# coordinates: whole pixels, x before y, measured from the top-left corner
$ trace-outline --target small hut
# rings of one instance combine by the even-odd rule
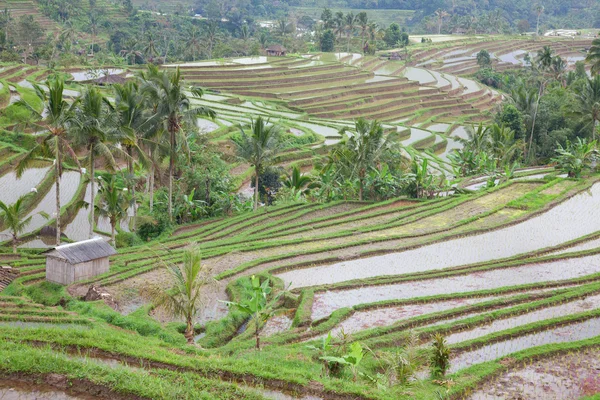
[[[267,56],[272,56],[277,57],[282,56],[286,56],[287,51],[286,48],[280,45],[272,45],[274,46],[269,46],[266,50]]]
[[[127,80],[126,78],[118,75],[105,75],[93,81],[93,82],[98,85],[103,86],[107,86],[115,84],[124,84],[128,81]]]
[[[67,285],[96,276],[109,271],[109,257],[117,253],[111,245],[101,238],[96,238],[88,240],[59,246],[46,252],[46,279],[51,282]]]

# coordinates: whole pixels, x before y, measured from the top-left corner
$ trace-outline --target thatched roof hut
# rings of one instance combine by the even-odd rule
[[[271,45],[273,46],[269,46],[266,50],[267,56],[286,56],[287,52],[286,48],[280,45]]]

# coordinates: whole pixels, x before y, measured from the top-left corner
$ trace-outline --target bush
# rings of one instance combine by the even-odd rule
[[[132,246],[139,245],[143,243],[142,239],[134,233],[130,232],[120,231],[116,236],[116,244],[117,248],[131,247]]]

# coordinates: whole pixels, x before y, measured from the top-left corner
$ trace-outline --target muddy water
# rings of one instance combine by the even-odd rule
[[[499,259],[527,253],[543,248],[557,245],[597,231],[600,217],[600,184],[595,184],[586,192],[581,193],[558,205],[543,214],[512,226],[478,235],[451,240],[422,247],[412,250],[380,256],[343,262],[314,268],[293,270],[279,275],[286,283],[292,283],[293,288],[341,282],[352,279],[358,279],[379,276],[403,274],[432,270],[436,270]]]
[[[450,124],[443,123],[439,123],[427,127],[428,130],[435,132],[443,133],[447,131],[450,127]]]
[[[468,275],[457,276],[389,285],[366,287],[337,291],[329,291],[316,294],[313,306],[313,315],[325,316],[337,309],[365,303],[397,299],[406,299],[452,293],[460,293],[490,289],[517,285],[556,281],[576,278],[600,272],[600,255],[581,258],[527,265],[518,267],[473,273]]]
[[[410,67],[405,68],[404,76],[408,79],[414,81],[418,81],[422,85],[428,84],[432,84],[436,82],[435,78],[430,74],[427,70],[418,68]]]
[[[352,316],[342,322],[335,328],[331,332],[334,336],[342,330],[346,333],[353,333],[358,331],[376,327],[387,326],[399,321],[423,315],[447,310],[487,301],[494,299],[494,297],[480,297],[482,298],[464,299],[460,299],[422,304],[414,304],[401,306],[389,307],[368,310],[355,312]],[[313,319],[317,319],[328,316],[326,314],[313,313]]]
[[[600,307],[600,295],[596,295],[564,304],[537,310],[511,318],[496,320],[490,324],[465,331],[455,333],[447,337],[448,344],[453,344],[470,340],[493,333],[532,323],[543,320],[561,317],[573,314],[592,310]]]
[[[103,69],[99,70],[94,70],[78,72],[69,73],[73,76],[73,80],[77,82],[100,78],[106,75],[117,75],[125,72],[121,69]]]
[[[272,317],[267,321],[262,330],[262,336],[270,336],[279,333],[283,332],[290,329],[292,325],[292,318],[288,315],[277,315]]]
[[[17,179],[16,172],[12,171],[0,177],[0,201],[1,201],[7,204],[12,204],[21,197],[29,193],[32,188],[36,188],[45,176],[49,169],[49,167],[44,168],[34,168],[25,170],[20,179]]]
[[[496,343],[471,351],[465,352],[451,359],[451,363],[450,372],[452,373],[476,364],[489,361],[523,350],[534,347],[550,344],[579,341],[597,336],[600,331],[600,318],[595,318],[589,320],[536,333]]]
[[[45,225],[48,221],[38,213],[43,212],[49,214],[51,219],[55,217],[56,207],[56,185],[53,185],[45,197],[40,202],[36,208],[29,214],[32,218],[31,222],[24,231],[29,232],[33,231]],[[66,206],[76,193],[80,182],[80,175],[78,172],[70,171],[65,171],[61,179],[61,187],[60,194],[61,206]]]
[[[296,121],[295,123],[305,128],[307,128],[320,135],[325,136],[339,136],[339,130],[327,126],[310,123],[303,122],[299,121]]]
[[[257,391],[267,399],[278,400],[321,400],[323,398],[310,395],[306,395],[302,396],[302,395],[297,396],[281,392],[266,389],[262,389],[252,388],[252,389]]]
[[[426,138],[432,135],[431,134],[431,133],[427,131],[415,128],[411,128],[411,134],[410,138],[407,139],[402,141],[402,145],[407,146]]]
[[[0,400],[39,400],[43,399],[62,400],[87,400],[98,399],[98,397],[87,395],[73,393],[71,390],[59,391],[54,387],[47,385],[41,385],[10,380],[0,379]]]
[[[73,220],[63,231],[67,236],[70,240],[79,241],[89,239],[89,231],[90,225],[89,214],[89,209],[82,207],[77,214]],[[91,189],[91,185],[88,185],[84,199],[88,204],[90,201]]]
[[[209,133],[214,131],[218,129],[219,127],[215,122],[209,121],[205,119],[198,119],[197,121],[197,125],[200,130],[200,133]]]
[[[523,50],[517,50],[512,52],[505,54],[497,56],[502,62],[515,64],[516,65],[525,65],[523,57],[519,57],[527,53],[527,51]]]
[[[580,351],[536,361],[527,366],[512,370],[499,377],[485,383],[482,388],[470,396],[469,400],[496,400],[522,398],[533,400],[569,400],[595,394],[599,391],[600,385],[600,349],[586,349]]]
[[[263,64],[267,62],[267,57],[263,56],[259,56],[255,57],[246,57],[234,59],[231,60],[231,62],[241,64],[248,65],[259,64]]]
[[[568,253],[588,250],[595,249],[599,247],[600,247],[600,238],[595,238],[597,239],[590,240],[568,248],[550,253],[548,254],[552,255],[556,255]]]
[[[458,78],[458,79],[460,83],[465,89],[463,93],[463,94],[467,95],[478,91],[482,89],[481,88],[475,81],[469,79],[463,78]]]

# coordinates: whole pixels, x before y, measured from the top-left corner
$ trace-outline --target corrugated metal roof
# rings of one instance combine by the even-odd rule
[[[116,254],[115,249],[107,242],[102,238],[96,238],[88,240],[72,243],[56,247],[55,249],[47,251],[46,256],[62,259],[72,264],[77,264],[110,256]]]

